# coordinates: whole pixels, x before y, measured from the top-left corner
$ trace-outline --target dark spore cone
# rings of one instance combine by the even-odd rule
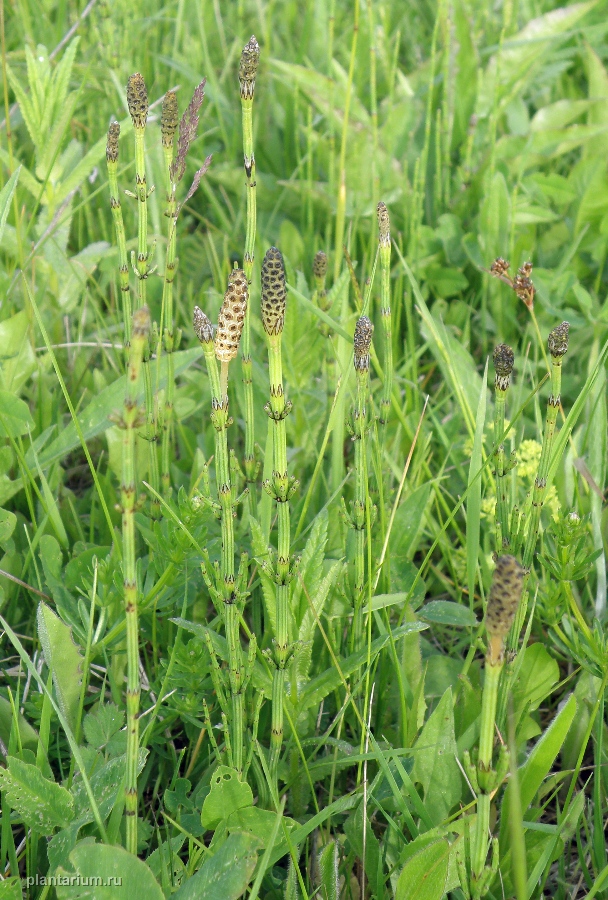
[[[283,258],[281,252],[275,247],[271,247],[266,253],[263,261],[261,277],[262,284],[261,311],[262,324],[267,334],[274,335],[281,333],[283,329],[286,303],[286,284]]]
[[[134,128],[139,129],[145,128],[147,120],[149,108],[148,95],[146,85],[143,76],[139,73],[135,73],[129,77],[127,88],[127,100],[129,112],[131,116]]]
[[[106,158],[108,162],[117,162],[118,158],[119,148],[120,124],[115,121],[110,124],[107,137],[106,154]]]
[[[550,332],[548,339],[548,348],[553,359],[559,359],[563,357],[568,350],[569,338],[569,323],[564,321]]]
[[[373,325],[371,321],[367,316],[363,315],[358,320],[356,326],[353,340],[354,352],[354,365],[356,370],[368,370],[370,363],[370,350],[373,332]]]
[[[487,631],[490,638],[497,638],[502,641],[507,635],[514,620],[521,597],[525,572],[524,568],[513,555],[503,555],[497,560],[488,601],[485,622]]]
[[[253,98],[255,89],[255,82],[260,56],[260,48],[255,36],[252,35],[248,42],[244,47],[241,54],[239,69],[239,77],[241,96],[244,100]]]
[[[328,261],[327,256],[324,251],[320,250],[315,255],[313,262],[313,274],[315,278],[320,279],[324,278],[326,276],[328,265]]]

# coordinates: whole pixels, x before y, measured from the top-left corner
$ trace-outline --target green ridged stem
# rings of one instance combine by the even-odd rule
[[[128,260],[126,245],[126,238],[118,185],[118,143],[119,127],[117,122],[112,124],[117,126],[115,159],[110,153],[106,153],[109,189],[110,193],[110,204],[116,237],[119,263],[119,280],[121,293],[124,329],[124,339],[125,347],[129,347],[131,331],[131,319],[132,315]]]
[[[170,472],[171,452],[171,441],[173,425],[174,395],[174,360],[173,355],[175,347],[173,298],[173,286],[177,268],[176,245],[177,205],[175,194],[175,187],[170,176],[170,169],[174,155],[173,145],[167,146],[163,144],[163,150],[166,178],[167,205],[165,211],[168,222],[168,239],[162,302],[164,320],[163,337],[163,344],[167,359],[167,383],[162,421],[161,465],[161,482],[163,495],[167,499],[172,493]],[[157,356],[160,360],[160,351]]]
[[[147,206],[148,192],[145,165],[145,137],[146,125],[137,124],[134,120],[136,198],[138,206],[138,247],[136,260],[132,259],[132,264],[138,280],[138,307],[145,306],[147,298],[147,280],[149,273]],[[157,420],[150,368],[151,349],[148,341],[145,349],[143,371],[145,391],[146,421],[146,437],[149,449],[149,470],[150,483],[155,492],[159,493],[159,472],[157,448]],[[160,502],[153,496],[151,503],[151,514],[154,519],[160,519]]]
[[[285,672],[289,654],[289,587],[290,565],[290,510],[289,506],[290,484],[287,469],[287,458],[285,418],[291,407],[285,400],[282,375],[281,332],[267,336],[269,361],[270,400],[267,407],[273,433],[273,471],[270,487],[277,502],[277,529],[276,598],[275,668],[273,679],[271,748],[270,768],[275,778],[283,739],[283,703]]]
[[[134,513],[136,508],[135,435],[141,421],[142,412],[137,403],[137,395],[150,321],[148,307],[142,307],[134,314],[127,372],[125,397],[122,417],[117,421],[123,432],[123,469],[121,489],[124,594],[127,654],[127,739],[125,793],[126,845],[128,851],[137,854],[137,809],[138,805],[137,776],[139,741],[139,729],[138,720],[140,697],[138,607]]]
[[[227,429],[231,421],[228,411],[228,397],[226,391],[229,364],[225,362],[218,366],[213,341],[202,342],[210,384],[212,401],[212,420],[215,431],[215,454],[216,480],[221,526],[221,550],[219,591],[224,622],[228,653],[228,677],[230,689],[231,716],[230,731],[231,762],[239,772],[243,772],[243,745],[244,723],[243,682],[244,671],[240,638],[234,558],[233,507],[230,471],[230,460],[227,442]]]
[[[353,649],[360,650],[363,640],[363,605],[365,581],[365,514],[367,481],[366,428],[366,403],[369,387],[369,369],[357,370],[357,399],[354,414],[353,439],[355,443],[355,497],[352,510],[352,521],[355,532],[355,575],[354,598]]]
[[[483,774],[492,772],[492,762],[495,724],[499,681],[503,666],[503,659],[497,664],[492,664],[487,655],[485,669],[485,677],[482,696],[482,702],[477,770],[479,780]],[[492,790],[480,783],[477,795],[477,817],[472,837],[471,856],[471,870],[473,882],[479,882],[485,869],[489,845],[489,822]]]
[[[253,107],[257,61],[253,62],[246,54],[248,48],[256,48],[259,57],[259,49],[253,36],[243,52],[239,74],[242,117],[244,168],[246,177],[246,230],[243,268],[248,285],[251,285],[254,261],[255,247],[257,207],[256,196],[256,169],[253,139]],[[249,305],[246,314],[242,338],[242,355],[241,362],[245,401],[245,445],[244,464],[246,479],[249,484],[255,483],[257,471],[255,456],[254,406],[252,375],[252,365],[250,353],[250,313]],[[250,491],[250,502],[255,510],[255,491]]]

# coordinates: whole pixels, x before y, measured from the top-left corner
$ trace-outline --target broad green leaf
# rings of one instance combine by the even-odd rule
[[[336,841],[330,841],[319,854],[318,861],[321,881],[323,888],[323,900],[339,900],[340,893],[340,889],[338,845]]]
[[[91,746],[100,750],[104,748],[115,734],[123,727],[125,715],[124,710],[119,709],[114,703],[106,703],[97,707],[93,712],[87,714],[84,720],[83,727],[86,739]]]
[[[25,402],[13,394],[4,390],[0,390],[0,437],[11,437],[15,438],[23,435],[33,430],[34,424],[29,408]]]
[[[17,394],[35,370],[37,365],[29,334],[30,325],[26,311],[21,311],[0,323],[0,357],[2,382],[0,386],[5,390]]]
[[[22,882],[20,877],[10,877],[0,882],[0,900],[22,900]]]
[[[226,825],[229,831],[244,831],[254,834],[260,840],[263,850],[267,847],[274,831],[277,815],[274,811],[266,810],[253,806],[246,806],[235,810],[227,819]],[[295,821],[287,816],[282,816],[281,829],[285,828],[290,832],[298,825]]]
[[[8,769],[0,769],[0,789],[5,792],[9,804],[23,820],[25,824],[40,834],[51,835],[55,828],[63,828],[71,822],[74,816],[73,798],[65,788],[45,778],[37,767],[10,755],[7,759]]]
[[[219,765],[215,771],[211,779],[210,791],[203,804],[201,819],[203,826],[208,829],[214,829],[221,820],[228,818],[233,812],[244,807],[253,806],[253,793],[247,782],[241,781],[236,770],[227,766]]]
[[[466,606],[455,602],[449,601],[436,600],[425,604],[417,613],[418,617],[430,622],[457,627],[473,627],[478,624],[475,614]]]
[[[0,544],[6,543],[10,538],[14,531],[17,521],[15,514],[9,510],[0,508]]]
[[[71,629],[42,601],[38,606],[37,619],[38,633],[47,665],[52,673],[58,702],[71,727],[75,727],[80,698],[82,674],[82,657],[72,637]]]
[[[132,900],[164,900],[163,892],[146,864],[120,846],[112,846],[93,843],[89,839],[79,843],[70,854],[71,872],[60,867],[57,871],[58,882],[56,890],[58,900],[114,900],[122,895]],[[81,877],[78,879],[72,878],[73,874]]]
[[[525,650],[523,658],[514,686],[514,698],[516,710],[521,711],[526,707],[533,712],[540,704],[549,694],[552,688],[559,680],[559,668],[557,662],[550,655],[542,643],[530,644]]]
[[[85,440],[89,440],[103,432],[113,424],[108,417],[121,408],[124,400],[125,386],[125,375],[121,377],[100,392],[78,415],[79,421]],[[61,458],[81,444],[73,422],[69,422],[56,439],[39,454],[39,461],[42,468]],[[202,349],[199,347],[174,353],[175,373],[176,377],[202,356]],[[167,373],[166,355],[163,355],[160,365],[160,389],[166,387]],[[33,466],[34,461],[30,450],[25,456],[29,465]],[[143,386],[138,400],[143,400]],[[0,405],[3,402],[0,391]]]
[[[294,830],[291,836],[291,847],[298,846],[317,828],[330,818],[353,808],[361,802],[360,794],[345,794],[337,800],[321,809],[319,813],[313,816],[304,824]],[[286,855],[289,849],[287,842],[284,837],[271,854],[269,865],[273,865]]]
[[[384,897],[384,876],[381,859],[381,850],[377,839],[372,829],[363,802],[358,807],[344,823],[344,831],[351,845],[357,856],[364,864],[365,871],[373,894],[379,900]]]
[[[486,362],[477,408],[472,452],[468,475],[468,494],[466,504],[466,542],[467,564],[467,581],[470,601],[472,604],[474,596],[479,552],[481,499],[482,480],[479,476],[483,461],[483,439],[486,411],[487,390],[488,358]]]
[[[444,896],[450,856],[450,844],[445,840],[439,840],[427,846],[409,860],[401,872],[397,885],[395,900],[441,900]]]
[[[230,900],[237,900],[245,891],[256,866],[260,844],[254,835],[243,832],[234,832],[211,858],[206,860],[196,874],[185,882],[172,897],[176,900]]]
[[[115,803],[119,792],[124,789],[124,780],[126,768],[126,755],[114,758],[97,768],[89,778],[92,793],[102,819],[106,818],[110,813]],[[80,825],[93,821],[93,817],[88,796],[81,778],[77,774],[72,787],[72,792],[74,799],[74,806],[75,818]],[[140,748],[137,771],[139,775],[143,769],[148,753],[144,748]]]
[[[19,165],[10,177],[0,192],[0,246],[2,242],[2,239],[8,216],[10,210],[10,206],[19,177],[21,168]]]
[[[0,696],[0,739],[6,748],[9,746],[13,715],[11,704],[5,697]],[[21,745],[24,749],[36,749],[38,742],[38,734],[21,713],[18,713],[18,718],[19,738]]]
[[[519,768],[518,777],[522,811],[524,813],[533,800],[542,783],[550,771],[567,735],[577,710],[577,702],[573,693],[548,728],[537,742],[524,764]],[[505,846],[508,836],[508,814],[511,792],[507,785],[502,807],[501,824],[501,846]]]
[[[457,750],[454,732],[453,701],[451,687],[444,694],[433,712],[425,724],[414,746],[421,752],[416,753],[411,777],[414,782],[420,782],[424,789],[424,805],[434,825],[440,824],[461,797],[461,775],[456,758]]]

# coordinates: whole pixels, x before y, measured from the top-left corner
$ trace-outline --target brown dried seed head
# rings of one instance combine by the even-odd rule
[[[390,245],[390,219],[387,207],[384,202],[380,201],[377,206],[377,213],[379,232],[379,242],[381,246],[385,246]]]
[[[259,63],[260,51],[259,45],[253,34],[250,39],[243,49],[240,60],[239,71],[240,92],[243,99],[249,99],[253,98],[255,89],[255,79]]]
[[[248,286],[246,277],[242,269],[235,269],[230,273],[228,285],[218,317],[218,324],[214,344],[216,358],[222,362],[228,362],[236,357],[244,323],[248,300]]]
[[[503,343],[496,346],[493,352],[493,360],[496,373],[497,376],[506,377],[510,376],[514,365],[514,353],[511,347]]]
[[[139,73],[135,73],[129,77],[127,88],[127,99],[128,107],[133,123],[134,128],[144,129],[146,125],[149,107],[147,90],[143,76]]]
[[[497,277],[503,276],[507,274],[510,266],[510,263],[503,258],[498,256],[493,262],[490,269],[491,274]]]
[[[510,555],[503,555],[497,560],[488,601],[485,620],[486,628],[490,638],[504,639],[508,633],[514,620],[521,596],[525,571],[523,567],[516,558]]]
[[[521,273],[521,270],[514,279],[513,282],[513,288],[518,297],[524,302],[530,311],[533,307],[535,292],[535,288],[530,278]]]
[[[118,122],[115,121],[110,124],[107,137],[106,158],[108,162],[116,162],[118,159],[119,146],[120,126]]]
[[[262,264],[261,281],[262,286],[261,307],[262,324],[267,334],[272,335],[279,334],[283,331],[286,301],[286,290],[284,264],[281,252],[276,247],[271,247],[266,253]]]
[[[548,339],[548,348],[551,355],[554,359],[558,359],[564,356],[568,350],[569,336],[569,323],[564,321],[550,332]]]
[[[210,344],[213,340],[213,327],[211,322],[205,313],[196,305],[193,312],[193,325],[195,333],[201,344]]]
[[[523,277],[529,278],[532,272],[533,268],[533,264],[529,261],[522,264],[518,271],[518,275],[521,275]]]
[[[315,254],[313,262],[313,274],[315,278],[322,279],[326,276],[328,265],[327,255],[321,250]]]
[[[165,95],[162,105],[161,122],[161,136],[163,148],[172,148],[175,133],[177,129],[179,118],[178,103],[176,94],[172,91],[168,91]]]
[[[354,365],[356,370],[368,370],[370,363],[370,348],[374,328],[370,319],[364,315],[359,318],[356,325],[353,341],[354,349]]]

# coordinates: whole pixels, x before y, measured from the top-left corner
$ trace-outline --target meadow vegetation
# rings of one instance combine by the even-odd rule
[[[606,688],[608,683],[606,511],[608,304],[608,11],[605,0],[558,6],[548,0],[397,2],[370,0],[90,1],[0,0],[3,103],[0,144],[0,898],[176,899],[475,900],[608,898]]]

